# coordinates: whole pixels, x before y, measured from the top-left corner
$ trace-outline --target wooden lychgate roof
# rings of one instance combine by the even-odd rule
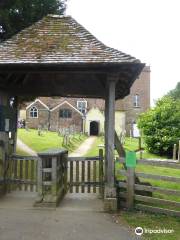
[[[70,16],[48,15],[38,22],[22,31],[11,38],[0,44],[0,88],[10,91],[14,94],[44,96],[65,96],[78,97],[76,96],[87,97],[104,98],[105,94],[105,83],[109,75],[115,75],[118,79],[116,90],[116,98],[122,98],[128,94],[132,84],[139,74],[144,66],[139,60],[129,55],[115,49],[108,47],[98,40],[90,33]]]

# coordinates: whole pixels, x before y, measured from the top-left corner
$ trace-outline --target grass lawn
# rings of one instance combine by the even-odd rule
[[[140,227],[153,230],[158,229],[165,229],[170,230],[170,229],[174,230],[174,232],[170,234],[162,234],[152,233],[154,234],[147,233],[143,234],[143,239],[146,240],[180,240],[180,219],[173,217],[163,215],[159,215],[144,213],[138,211],[137,213],[136,211],[128,212],[122,211],[121,214],[120,218],[124,220],[126,224],[127,224],[131,227],[133,232],[136,227]]]
[[[55,148],[65,148],[71,152],[75,150],[87,137],[84,135],[77,134],[72,138],[71,139],[69,144],[65,146],[63,146],[63,137],[59,136],[58,135],[56,132],[43,132],[42,136],[39,136],[37,132],[37,130],[31,129],[28,131],[27,131],[24,129],[18,129],[18,138],[20,139],[27,145],[32,149],[37,152],[46,151],[44,150]],[[20,154],[23,152],[22,150],[18,149],[17,148],[17,153]]]
[[[156,215],[147,213],[135,212],[122,212],[122,216],[125,221],[133,228],[139,226],[153,229],[157,227],[158,228],[174,229],[174,233],[169,235],[165,234],[166,235],[160,234],[146,234],[144,239],[151,240],[180,240],[180,221],[178,218],[161,215]],[[169,168],[152,166],[142,165],[138,164],[135,170],[139,172],[150,173],[160,175],[165,175],[177,177],[180,177],[180,169],[173,169]],[[165,188],[180,190],[180,185],[177,183],[161,181],[148,179],[140,179],[150,183],[154,186]],[[104,144],[104,140],[103,137],[98,137],[96,141],[93,146],[86,155],[89,156],[94,156],[98,155],[98,149],[99,149],[98,145]],[[124,146],[126,150],[133,151],[138,149],[138,139],[134,139],[126,138]],[[163,198],[180,202],[180,197],[178,196],[167,195],[158,193],[153,193],[153,197]],[[167,157],[165,155],[164,157],[149,153],[145,151],[143,153],[143,158],[150,159],[163,159]],[[139,153],[137,153],[137,158],[139,158]],[[121,178],[122,180],[122,175]],[[162,207],[164,206],[159,206]]]

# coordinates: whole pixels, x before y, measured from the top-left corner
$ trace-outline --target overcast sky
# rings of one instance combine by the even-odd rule
[[[180,4],[180,0],[69,0],[68,5],[67,14],[73,17],[99,39],[107,45],[116,48],[137,58],[151,67],[151,101],[153,104],[153,100],[158,99],[171,89],[175,88],[178,81],[180,81]]]

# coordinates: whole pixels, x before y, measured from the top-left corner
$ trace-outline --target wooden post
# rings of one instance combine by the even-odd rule
[[[56,202],[57,192],[57,156],[53,156],[51,159],[52,163],[52,178],[51,193]]]
[[[42,158],[40,158],[38,159],[37,168],[37,185],[38,193],[38,197],[37,201],[38,203],[43,201],[43,186],[42,171]]]
[[[179,139],[179,143],[178,154],[178,160],[180,163],[180,141]]]
[[[105,108],[105,194],[104,209],[108,211],[116,210],[117,208],[116,190],[115,185],[114,163],[114,139],[115,119],[115,89],[117,78],[117,76],[113,75],[109,76],[108,77],[106,87]]]
[[[105,101],[105,118],[106,116],[105,123],[105,157],[106,175],[106,182],[109,187],[114,187],[114,139],[115,119],[115,89],[116,81],[113,79],[108,79],[107,85],[106,87],[107,93]]]
[[[142,149],[141,151],[142,147],[142,144],[141,137],[139,137],[139,147],[140,159],[142,159]]]
[[[103,149],[99,149],[99,180],[100,184],[99,188],[100,198],[103,198],[104,196],[103,183],[104,179],[103,178]]]
[[[176,160],[176,158],[177,146],[178,145],[174,144],[173,149],[173,160]]]
[[[66,193],[67,187],[66,180],[67,182],[67,168],[63,161],[67,161],[67,157],[62,156],[68,154],[67,150],[61,149],[53,149],[38,154],[39,158],[40,158],[38,162],[38,189],[39,197],[35,203],[34,206],[41,206],[56,207],[61,199],[64,195]]]
[[[127,204],[126,202],[127,206],[127,209],[131,210],[132,208],[133,210],[134,204],[134,192],[135,176],[135,169],[133,168],[129,168],[128,166],[127,171]]]

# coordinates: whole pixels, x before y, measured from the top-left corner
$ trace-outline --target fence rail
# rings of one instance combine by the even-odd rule
[[[128,168],[124,170],[119,170],[120,175],[125,177],[127,179],[124,181],[118,181],[119,191],[120,204],[124,207],[129,209],[133,208],[146,211],[157,213],[162,213],[171,215],[176,216],[180,216],[180,202],[166,199],[157,198],[152,195],[154,193],[159,193],[179,197],[180,195],[180,190],[171,189],[154,186],[152,186],[149,184],[141,182],[137,182],[136,180],[143,179],[151,179],[155,180],[166,181],[174,183],[180,183],[180,178],[172,176],[162,176],[154,174],[144,173],[135,171],[135,168]],[[176,169],[180,169],[180,165],[179,161],[171,160],[152,160],[142,159],[137,161],[137,164],[140,164],[161,167],[171,168]],[[121,163],[125,163],[125,159],[123,158],[118,159]]]

